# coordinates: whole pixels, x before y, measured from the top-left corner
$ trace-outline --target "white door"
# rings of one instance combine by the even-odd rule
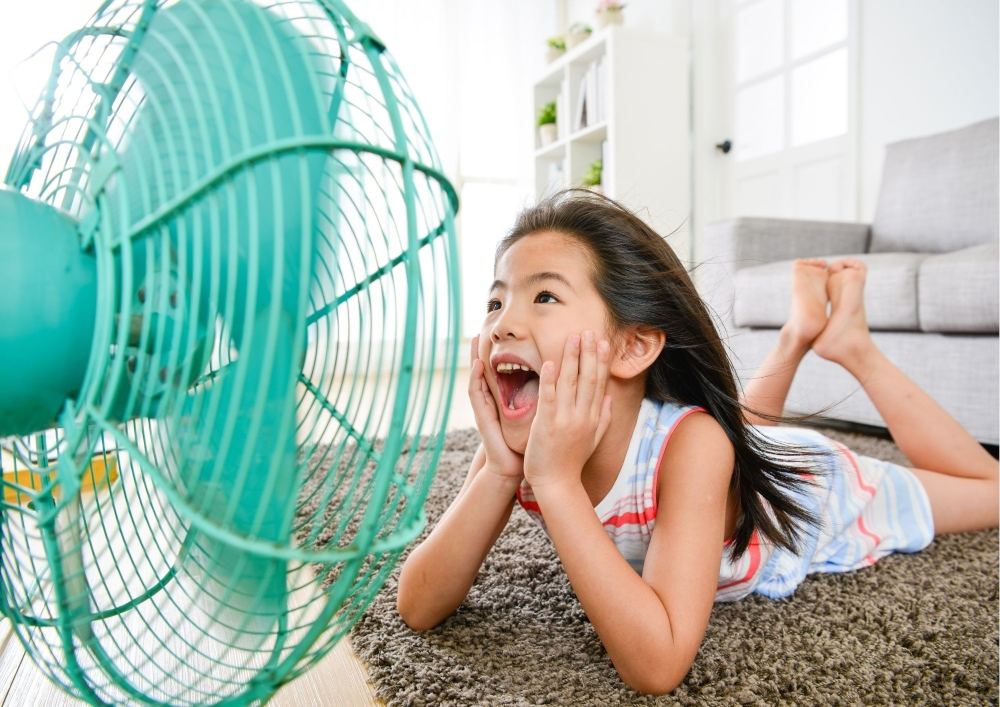
[[[722,124],[729,129],[718,138],[719,217],[762,216],[857,221],[858,59],[857,0],[720,0],[720,35],[726,57],[720,64]]]

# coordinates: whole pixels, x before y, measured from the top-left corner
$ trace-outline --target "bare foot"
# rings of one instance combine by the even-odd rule
[[[792,298],[789,319],[781,329],[790,344],[797,348],[808,349],[827,324],[827,291],[828,269],[826,261],[821,259],[796,259],[792,266]]]
[[[812,348],[821,357],[842,364],[849,368],[852,361],[873,346],[864,308],[864,291],[867,269],[862,261],[854,259],[843,259],[830,264],[827,290],[831,306],[831,313],[826,326],[813,343]]]

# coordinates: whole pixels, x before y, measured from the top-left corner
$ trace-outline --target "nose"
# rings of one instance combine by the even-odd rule
[[[523,327],[515,312],[513,307],[504,307],[494,321],[491,333],[491,340],[494,342],[499,342],[503,340],[517,339],[523,337]]]

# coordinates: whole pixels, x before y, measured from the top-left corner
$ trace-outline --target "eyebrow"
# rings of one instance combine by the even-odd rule
[[[563,284],[575,293],[576,291],[570,282],[562,275],[556,272],[544,271],[527,276],[524,280],[524,285],[528,287],[546,280],[555,280]],[[492,292],[498,288],[506,289],[506,283],[498,279],[491,284],[489,291]]]

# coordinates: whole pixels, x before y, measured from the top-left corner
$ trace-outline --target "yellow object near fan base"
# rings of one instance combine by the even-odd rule
[[[25,469],[3,473],[4,489],[4,502],[13,505],[27,505],[34,497],[16,487],[38,491],[42,489],[47,480],[55,479],[58,470],[55,465],[43,470],[29,470]],[[92,460],[83,473],[81,480],[81,493],[86,494],[105,489],[117,480],[119,475],[116,458],[97,457]],[[61,494],[60,488],[57,484],[53,489],[53,496],[58,499]]]

